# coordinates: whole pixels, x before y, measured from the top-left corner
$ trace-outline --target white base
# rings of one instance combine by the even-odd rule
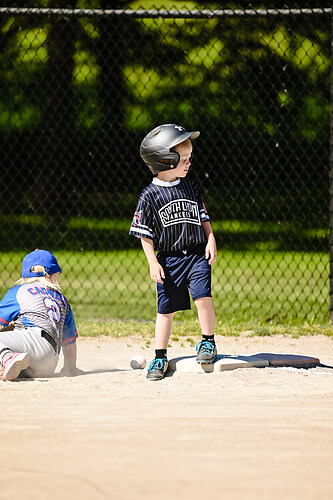
[[[207,372],[205,373],[218,372],[240,368],[263,367],[268,367],[270,362],[255,355],[249,356],[225,355],[218,354],[216,361],[212,364],[197,364],[195,356],[189,356],[176,358],[169,360],[169,371],[175,371],[195,373],[200,373]]]

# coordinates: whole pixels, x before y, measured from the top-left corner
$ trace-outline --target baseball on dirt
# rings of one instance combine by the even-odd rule
[[[131,365],[132,369],[144,369],[146,365],[146,360],[143,356],[139,355],[137,355],[133,357],[130,362],[130,367]]]

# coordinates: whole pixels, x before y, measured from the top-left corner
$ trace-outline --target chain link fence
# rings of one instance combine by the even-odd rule
[[[22,256],[36,248],[46,248],[55,253],[63,270],[63,287],[79,319],[106,318],[155,319],[155,291],[139,240],[127,235],[140,191],[151,181],[151,174],[139,156],[139,143],[150,129],[161,123],[178,123],[190,130],[200,130],[190,175],[200,183],[203,199],[211,217],[219,252],[213,273],[213,295],[218,321],[329,322],[329,252],[331,31],[333,10],[329,7],[294,9],[208,10],[202,6],[174,10],[168,2],[159,10],[146,8],[149,2],[43,2],[32,7],[26,1],[0,7],[0,134],[2,199],[0,206],[0,283],[2,295],[19,276]],[[184,318],[191,318],[195,311],[182,313]]]

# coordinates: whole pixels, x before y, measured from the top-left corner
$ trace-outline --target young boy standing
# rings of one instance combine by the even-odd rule
[[[217,353],[214,339],[215,315],[211,294],[211,266],[216,260],[216,242],[211,228],[209,216],[201,199],[198,185],[192,179],[185,179],[191,165],[192,141],[198,137],[200,132],[188,132],[181,126],[174,124],[165,124],[155,128],[146,135],[141,144],[140,154],[154,175],[153,182],[142,191],[135,212],[129,234],[139,237],[150,267],[150,275],[157,287],[157,315],[155,327],[155,357],[148,367],[147,380],[162,380],[168,367],[167,348],[171,332],[173,318],[176,311],[190,309],[190,294],[197,307],[199,320],[202,332],[202,340],[197,345],[197,355],[196,359],[198,363],[214,363]]]

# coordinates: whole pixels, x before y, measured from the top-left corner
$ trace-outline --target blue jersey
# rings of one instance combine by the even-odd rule
[[[46,287],[42,282],[37,281],[32,283],[26,283],[15,286],[8,291],[0,302],[0,325],[6,326],[14,320],[15,328],[34,327],[38,327],[46,331],[59,341],[63,345],[67,345],[75,342],[78,335],[72,311],[67,299],[62,293],[50,287]]]
[[[202,201],[197,183],[190,179],[179,179],[171,182],[167,182],[154,178],[151,184],[142,191],[135,212],[129,233],[140,238],[145,237],[153,240],[155,250],[165,252],[183,251],[207,243],[207,239],[201,224],[210,220],[208,214]]]

